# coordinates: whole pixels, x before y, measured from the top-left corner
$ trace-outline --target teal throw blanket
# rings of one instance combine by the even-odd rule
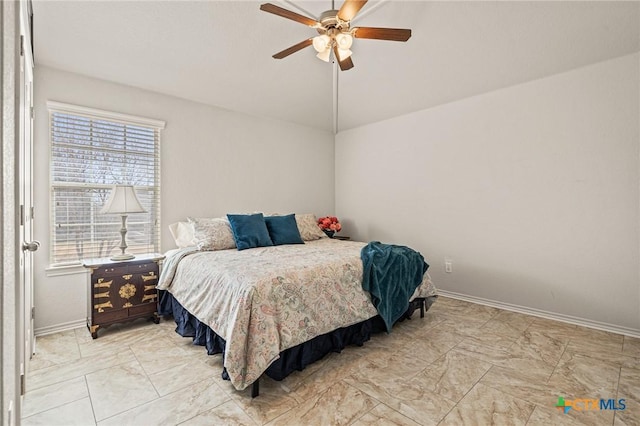
[[[409,305],[409,299],[423,280],[423,276],[429,266],[421,254],[406,246],[391,245],[373,241],[361,249],[361,258],[364,266],[362,288],[371,294],[372,301],[385,323],[388,333],[393,325],[406,311]]]

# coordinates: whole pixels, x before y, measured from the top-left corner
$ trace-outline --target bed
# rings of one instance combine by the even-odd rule
[[[372,333],[386,329],[372,302],[372,295],[362,288],[364,268],[360,254],[366,243],[321,238],[303,243],[259,247],[240,251],[236,249],[206,250],[196,247],[188,247],[168,252],[158,286],[161,293],[159,314],[174,316],[179,334],[194,338],[194,343],[206,346],[209,354],[223,353],[224,376],[238,391],[252,385],[252,395],[257,396],[259,379],[263,373],[278,380],[320,358],[330,351],[338,351],[350,344],[362,345]],[[436,290],[426,273],[407,301],[407,317],[414,309],[428,307],[435,298]]]

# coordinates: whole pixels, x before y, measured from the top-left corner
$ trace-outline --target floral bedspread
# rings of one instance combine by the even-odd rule
[[[182,306],[226,341],[224,365],[235,388],[241,390],[253,383],[283,351],[325,333],[363,321],[378,314],[368,294],[362,288],[363,265],[359,254],[365,243],[324,239],[297,245],[285,245],[244,250],[199,251],[184,249],[167,256],[157,289],[169,291]],[[425,278],[412,297],[425,297],[435,294],[435,289],[426,273]]]

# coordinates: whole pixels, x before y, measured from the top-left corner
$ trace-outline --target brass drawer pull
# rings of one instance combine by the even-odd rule
[[[143,303],[149,300],[150,301],[156,300],[157,296],[156,294],[144,294],[142,298],[142,303]]]
[[[128,283],[120,287],[119,293],[120,297],[127,300],[134,296],[136,293],[136,287],[132,284]]]
[[[110,301],[103,303],[94,305],[94,309],[95,309],[100,313],[104,312],[104,308],[113,308],[111,301]]]
[[[104,282],[104,278],[99,278],[97,283],[95,285],[94,283],[94,288],[110,288],[110,287],[113,282],[113,280],[106,282]]]
[[[95,299],[104,298],[110,298],[108,290],[107,292],[93,294],[95,295],[93,296]]]
[[[154,272],[150,272],[149,275],[141,275],[141,277],[144,282],[149,281],[155,279],[157,279],[157,277]]]

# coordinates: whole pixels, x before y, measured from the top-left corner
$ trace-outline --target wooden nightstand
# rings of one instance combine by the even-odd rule
[[[89,294],[87,325],[93,339],[97,338],[98,328],[143,317],[151,318],[157,324],[159,320],[157,309],[158,297],[156,287],[159,278],[160,268],[164,255],[158,254],[139,255],[132,260],[124,261],[113,261],[108,258],[90,259],[83,260],[83,266],[90,269],[89,280]]]

